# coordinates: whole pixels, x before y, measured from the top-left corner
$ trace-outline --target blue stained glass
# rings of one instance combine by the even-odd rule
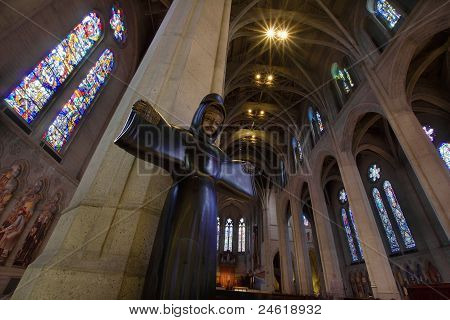
[[[372,195],[374,200],[384,229],[390,246],[391,252],[395,253],[400,251],[400,247],[399,245],[391,224],[386,210],[383,203],[380,192],[376,187],[372,191]]]
[[[440,156],[444,161],[446,164],[448,169],[450,169],[450,144],[448,143],[443,143],[439,146],[439,150]]]
[[[90,12],[75,28],[45,57],[36,66],[5,99],[10,108],[14,111],[29,124],[33,123],[39,112],[43,109],[60,86],[68,77],[75,67],[86,55],[93,46],[100,38],[102,31],[102,24],[100,18],[95,12]]]
[[[360,239],[358,231],[356,225],[354,221],[353,214],[351,209],[349,206],[349,211],[348,211],[350,218],[351,223],[354,231],[358,246],[360,253],[361,256],[364,261],[363,249],[362,248]]]
[[[400,20],[401,16],[397,11],[388,1],[384,0],[377,0],[376,5],[376,14],[382,18],[387,24],[390,29],[394,28],[398,21]]]
[[[112,70],[114,65],[114,56],[111,50],[106,49],[99,58],[94,66],[90,70],[79,86],[74,92],[69,100],[65,104],[44,135],[45,140],[56,152],[60,152],[65,144],[70,138],[77,125],[96,96]],[[96,74],[102,74],[99,76]]]
[[[217,217],[217,237],[216,242],[217,248],[216,246],[217,251],[219,248],[220,232],[220,219],[221,218]]]
[[[405,218],[401,209],[399,202],[398,202],[394,191],[392,186],[389,181],[385,180],[383,184],[383,187],[389,203],[391,209],[394,215],[394,217],[399,228],[401,236],[405,245],[406,249],[411,249],[416,247],[416,245],[412,235]]]
[[[232,251],[232,245],[233,227],[233,223],[231,219],[229,217],[226,221],[225,228],[224,251]]]
[[[352,258],[352,262],[356,262],[359,260],[358,257],[352,234],[347,215],[345,208],[341,208],[341,213],[343,224],[347,238],[350,252]]]

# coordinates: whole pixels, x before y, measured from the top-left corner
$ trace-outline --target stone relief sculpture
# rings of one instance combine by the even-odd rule
[[[26,266],[31,263],[35,252],[39,247],[45,238],[52,223],[56,215],[59,211],[61,206],[62,192],[57,192],[44,206],[41,211],[39,215],[28,234],[23,246],[17,255],[16,259],[14,264],[20,266]]]
[[[22,167],[18,164],[13,164],[9,169],[0,176],[0,213],[3,212],[6,206],[9,202],[13,196],[18,186],[18,178],[22,171]]]
[[[3,264],[15,246],[26,225],[29,221],[34,212],[36,205],[42,200],[42,193],[44,186],[44,180],[40,179],[32,186],[27,189],[22,197],[18,201],[15,207],[6,220],[0,229],[0,263]]]

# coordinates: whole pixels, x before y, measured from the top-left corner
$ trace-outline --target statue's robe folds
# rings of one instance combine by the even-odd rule
[[[218,148],[199,135],[200,121],[207,105],[205,102],[198,110],[190,130],[181,129],[170,125],[153,109],[151,118],[133,110],[122,132],[115,143],[122,148],[144,160],[155,164],[167,170],[173,178],[173,184],[166,199],[153,246],[143,294],[144,299],[206,299],[214,296],[216,280],[216,243],[217,205],[216,186],[221,186],[223,191],[228,191],[239,197],[252,197],[254,193],[253,176],[245,170],[243,162],[231,160]]]

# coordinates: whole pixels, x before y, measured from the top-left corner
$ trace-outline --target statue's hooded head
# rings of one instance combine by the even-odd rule
[[[204,97],[201,102],[194,116],[192,121],[191,128],[192,132],[196,135],[203,138],[209,142],[214,144],[214,142],[220,134],[222,130],[222,126],[225,119],[226,113],[223,101],[223,98],[219,94],[211,93]]]

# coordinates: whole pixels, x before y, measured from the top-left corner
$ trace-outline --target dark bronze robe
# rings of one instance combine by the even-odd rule
[[[203,99],[194,117],[189,131],[169,125],[148,103],[140,101],[136,104],[122,132],[115,142],[120,147],[144,160],[162,167],[171,173],[174,183],[166,199],[153,246],[143,296],[147,299],[204,299],[213,297],[215,289],[216,257],[216,241],[217,205],[216,186],[221,186],[223,190],[241,197],[252,197],[254,193],[253,176],[246,168],[246,163],[229,159],[224,152],[212,144],[220,133],[220,129],[214,136],[209,137],[203,134],[201,127],[204,114],[208,106],[212,105],[221,110],[225,119],[225,109],[220,95],[210,94]]]

